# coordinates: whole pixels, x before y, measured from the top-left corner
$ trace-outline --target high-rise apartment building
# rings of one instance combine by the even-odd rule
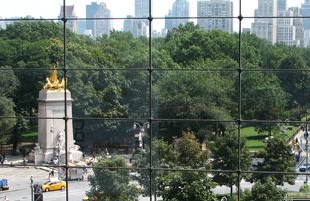
[[[149,0],[135,0],[135,17],[140,17],[144,18],[143,17],[147,18],[150,14],[150,9]]]
[[[287,8],[287,0],[278,0],[277,5],[278,14],[277,25],[277,43],[282,44],[284,44],[290,46],[303,46],[303,42],[304,42],[303,38],[304,31],[303,33],[302,21],[300,17],[300,9],[297,7]]]
[[[111,18],[111,13],[109,9],[107,7],[106,3],[102,2],[99,4],[93,1],[90,5],[86,5],[86,17],[92,20],[88,20],[86,23],[86,30],[90,31],[94,37],[97,37],[103,35],[109,35],[112,28],[111,20],[107,18]]]
[[[233,19],[232,21],[233,13],[233,2],[229,0],[198,0],[197,3],[197,17],[198,15],[197,23],[202,29],[207,30],[207,31],[216,29],[231,33],[233,32]]]
[[[260,38],[265,39],[269,41],[273,44],[275,44],[277,40],[277,18],[271,18],[277,16],[277,4],[278,0],[258,0],[258,7],[255,11],[255,17],[259,17],[254,19],[254,23],[252,23],[251,28],[251,33],[254,34]]]
[[[286,11],[287,9],[287,0],[278,0],[277,5],[277,10],[278,12],[282,11]]]
[[[90,19],[86,21],[86,29],[91,31],[94,30],[95,22],[92,18],[94,18],[95,14],[99,8],[100,6],[101,5],[95,2],[93,2],[89,5],[86,5],[86,18]]]
[[[79,32],[78,27],[78,23],[76,13],[75,15],[74,5],[69,5],[71,6],[64,6],[66,7],[61,6],[60,11],[60,16],[59,14],[58,19],[62,19],[64,16],[64,9],[65,7],[66,18],[68,19],[66,24],[67,28],[71,30],[72,32],[77,33]]]
[[[173,9],[169,10],[169,14],[165,17],[172,18],[170,19],[165,18],[165,27],[167,30],[171,30],[172,28],[176,28],[181,24],[186,24],[189,20],[185,17],[189,17],[189,4],[188,0],[175,0],[175,1],[172,6],[172,8]],[[177,19],[180,17],[182,19]]]
[[[124,32],[130,32],[132,33],[134,29],[134,19],[133,21],[134,16],[130,15],[129,16],[128,14],[127,19],[124,20],[123,28]]]
[[[123,23],[124,29],[124,31],[132,33],[134,37],[146,36],[147,38],[148,34],[149,26],[149,22],[147,18],[151,15],[151,5],[149,4],[149,0],[135,0],[135,16],[127,16],[127,19],[124,20],[124,25]],[[144,19],[134,19],[136,18],[146,18]]]
[[[310,30],[310,17],[309,19],[310,15],[310,0],[305,0],[305,1],[301,6],[300,14],[304,17],[305,17],[307,18],[303,18],[303,23],[305,31],[306,30]]]
[[[309,19],[310,13],[310,0],[305,0],[305,1],[301,6],[300,13],[303,18],[304,16],[303,20],[304,36],[304,45],[305,47],[309,47],[310,45],[310,17]]]
[[[301,17],[300,8],[298,7],[292,7],[287,10],[289,10],[293,12],[293,16],[295,17],[293,20],[293,25],[295,26],[296,30],[296,36],[295,40],[298,41],[299,41],[299,46],[303,47],[305,46],[304,39],[304,34],[303,19],[299,17]]]
[[[301,42],[297,41],[296,40],[296,27],[294,26],[293,19],[293,11],[291,10],[285,10],[283,11],[279,11],[278,14],[279,17],[277,21],[277,43],[284,44],[290,46],[296,45],[300,45],[299,43]]]

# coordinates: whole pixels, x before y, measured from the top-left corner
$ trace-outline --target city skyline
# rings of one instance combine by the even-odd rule
[[[60,12],[61,5],[63,4],[63,0],[54,0],[53,2],[45,0],[33,0],[25,1],[11,0],[5,2],[0,8],[0,17],[3,18],[24,17],[29,15],[36,18],[57,18]],[[124,0],[102,0],[98,1],[90,0],[67,0],[65,5],[74,5],[76,14],[78,18],[86,18],[86,5],[91,4],[91,2],[98,2],[96,3],[104,2],[107,4],[107,8],[111,10],[111,14],[113,18],[125,18],[129,15],[134,16],[135,13],[134,8],[134,0],[127,0],[124,4]],[[153,17],[160,18],[153,21],[154,30],[160,31],[164,26],[165,21],[164,18],[169,12],[175,0],[153,0]],[[242,15],[247,18],[242,21],[242,28],[250,28],[253,21],[254,11],[258,6],[257,0],[251,1],[242,0]],[[190,17],[197,17],[197,0],[189,0],[190,8]],[[233,4],[233,16],[236,17],[239,15],[239,0],[232,0]],[[122,30],[123,26],[123,20],[119,19],[113,20],[113,28],[117,30]],[[300,7],[304,0],[288,0],[287,3],[288,7],[295,6]],[[234,31],[238,31],[238,19],[233,19]],[[194,21],[196,24],[196,19],[190,19],[190,21]]]

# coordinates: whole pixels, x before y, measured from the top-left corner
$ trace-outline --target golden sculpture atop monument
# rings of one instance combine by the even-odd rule
[[[58,74],[57,72],[58,68],[58,64],[57,62],[55,66],[54,64],[54,67],[50,70],[51,74],[49,77],[46,77],[46,83],[43,88],[45,90],[60,90],[65,88],[65,81],[63,77],[60,83],[58,79]]]

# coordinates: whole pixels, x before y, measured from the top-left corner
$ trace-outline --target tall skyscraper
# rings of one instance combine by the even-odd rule
[[[97,37],[103,35],[109,35],[112,28],[111,20],[107,18],[111,18],[111,13],[109,9],[107,8],[106,3],[102,2],[99,4],[93,1],[90,5],[86,5],[86,17],[90,19],[93,18],[92,20],[88,20],[86,23],[86,28],[87,30],[91,30],[92,36]]]
[[[293,21],[293,25],[295,26],[296,30],[296,35],[295,40],[298,41],[299,41],[299,46],[303,47],[305,46],[304,41],[304,34],[303,19],[299,17],[301,16],[300,12],[300,8],[298,7],[292,7],[288,9],[293,12],[293,16],[298,18],[294,18]]]
[[[254,19],[254,23],[252,23],[251,29],[251,33],[254,34],[260,38],[266,39],[267,40],[274,44],[276,43],[277,35],[277,18],[267,18],[270,17],[276,17],[278,13],[277,12],[277,4],[278,0],[258,0],[258,7],[255,11],[255,17],[265,17],[263,18],[256,18]]]
[[[296,28],[293,23],[293,11],[291,10],[283,10],[285,11],[280,11],[278,12],[278,16],[282,18],[278,18],[277,23],[277,43],[288,45],[288,46],[299,45],[299,41],[296,41]]]
[[[185,17],[189,17],[189,4],[188,0],[175,0],[175,1],[172,6],[172,10],[169,10],[169,14],[165,17],[177,18],[180,17],[184,19],[165,19],[165,27],[168,31],[169,30],[173,28],[177,28],[180,24],[186,24],[189,20]]]
[[[197,17],[198,15],[197,23],[201,28],[208,31],[211,30],[216,29],[231,33],[233,32],[233,21],[231,17],[233,17],[233,2],[229,0],[198,0],[197,3]],[[219,18],[211,18],[213,17],[221,17]]]
[[[278,12],[282,11],[286,11],[287,9],[287,0],[278,0],[277,5],[277,10]]]
[[[124,31],[128,31],[132,33],[134,37],[146,36],[147,38],[148,34],[149,26],[149,21],[146,19],[151,15],[150,13],[151,11],[149,10],[153,7],[150,5],[149,4],[149,0],[135,0],[135,18],[146,18],[144,19],[125,19],[124,22]],[[130,16],[126,17],[129,18],[130,18]]]
[[[94,18],[95,14],[100,7],[100,4],[96,3],[97,2],[93,2],[89,5],[86,5],[86,18],[89,19]],[[95,21],[93,20],[87,20],[86,23],[86,29],[91,31],[93,32],[95,24]]]
[[[300,11],[301,15],[305,17],[309,17],[310,15],[310,0],[305,0],[305,2],[301,5],[301,9]],[[310,30],[310,18],[305,18],[303,19],[304,29],[309,30]]]
[[[79,29],[78,31],[78,21],[76,20],[77,18],[76,13],[75,15],[74,5],[69,5],[71,6],[65,6],[66,19],[67,17],[68,19],[68,20],[66,24],[68,29],[69,29],[73,32],[78,33]],[[60,15],[57,17],[60,19],[64,17],[64,8],[65,7],[61,6],[60,11]]]
[[[279,17],[277,20],[277,43],[282,44],[284,44],[290,46],[303,46],[303,32],[302,21],[300,18],[300,11],[301,10],[296,7],[291,8],[287,9],[287,0],[278,0],[277,5],[277,12]]]
[[[304,45],[305,47],[309,47],[310,45],[310,18],[303,18],[304,37]],[[304,4],[301,5],[301,9],[300,12],[301,16],[305,17],[309,17],[310,15],[310,0],[305,0]]]
[[[134,29],[134,20],[132,19],[133,17],[132,15],[128,15],[127,17],[128,18],[124,20],[123,28],[124,32],[130,32],[132,33]]]
[[[149,9],[150,9],[149,0],[135,0],[135,17],[146,17],[146,18],[148,17],[150,12]]]

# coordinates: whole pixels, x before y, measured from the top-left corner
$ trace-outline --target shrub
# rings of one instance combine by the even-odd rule
[[[306,184],[302,185],[299,189],[299,192],[306,193],[310,193],[310,185]]]

